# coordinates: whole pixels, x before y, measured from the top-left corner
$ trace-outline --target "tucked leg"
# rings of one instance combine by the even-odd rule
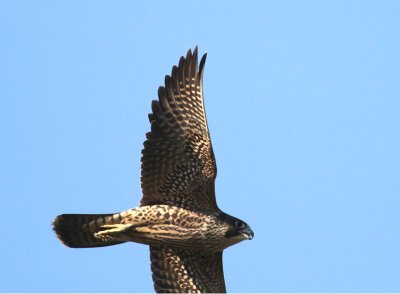
[[[95,237],[105,241],[111,240],[118,236],[118,235],[127,231],[134,225],[132,224],[108,224],[110,225],[105,225],[101,226],[102,230],[94,234]]]

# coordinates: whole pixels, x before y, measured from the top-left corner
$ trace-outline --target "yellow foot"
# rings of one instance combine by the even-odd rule
[[[94,234],[95,237],[100,239],[104,241],[109,241],[113,239],[118,236],[118,234],[125,232],[134,225],[130,224],[112,224],[110,225],[105,225],[101,226],[102,230]]]

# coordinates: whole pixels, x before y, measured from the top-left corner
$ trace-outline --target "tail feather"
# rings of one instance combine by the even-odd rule
[[[93,232],[90,228],[89,223],[95,220],[100,220],[98,230],[101,225],[105,224],[105,218],[113,215],[111,214],[64,214],[56,217],[53,223],[53,229],[56,233],[59,240],[64,244],[69,247],[74,248],[85,248],[98,247],[109,246],[119,244],[124,242],[116,241],[107,241],[101,240],[95,237]]]

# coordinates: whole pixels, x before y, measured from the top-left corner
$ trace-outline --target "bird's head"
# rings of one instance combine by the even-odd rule
[[[231,240],[232,244],[237,243],[244,240],[251,240],[254,236],[254,234],[249,225],[245,222],[235,217],[229,215],[222,212],[219,216],[220,220],[224,222],[226,228],[225,237]]]

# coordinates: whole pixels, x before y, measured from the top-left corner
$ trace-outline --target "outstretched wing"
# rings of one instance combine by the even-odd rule
[[[151,132],[147,133],[142,152],[142,165],[141,182],[143,194],[141,205],[165,204],[188,208],[214,210],[218,209],[215,198],[214,189],[214,183],[216,175],[216,165],[207,124],[203,99],[202,80],[206,54],[202,58],[198,67],[198,52],[196,47],[193,53],[189,49],[186,58],[180,57],[179,66],[173,67],[171,76],[167,75],[165,79],[165,87],[160,87],[158,91],[158,101],[152,101],[152,113],[148,114],[151,124]]]
[[[222,252],[212,253],[204,253],[196,251],[191,251],[183,249],[161,248],[163,247],[150,246],[152,275],[155,289],[158,293],[226,293],[223,271],[222,258]]]

